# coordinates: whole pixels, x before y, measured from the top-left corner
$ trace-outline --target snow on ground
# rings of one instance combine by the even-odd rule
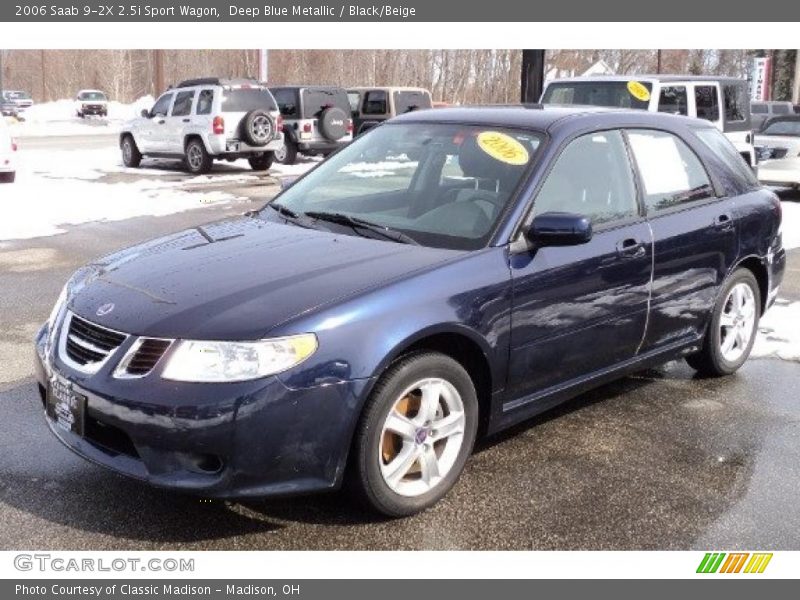
[[[789,249],[800,248],[800,202],[782,201],[782,213],[783,217],[782,224],[782,235],[784,248]]]
[[[108,102],[108,118],[92,117],[81,119],[76,114],[77,102],[66,99],[34,105],[22,114],[22,120],[11,123],[12,136],[23,137],[106,134],[118,132],[124,123],[140,114],[141,110],[151,108],[154,102],[153,96],[145,96],[130,104],[125,104],[115,101]]]
[[[800,302],[790,302],[778,299],[774,305],[769,309],[761,320],[759,326],[759,332],[752,351],[752,357],[776,357],[785,360],[800,361]]]

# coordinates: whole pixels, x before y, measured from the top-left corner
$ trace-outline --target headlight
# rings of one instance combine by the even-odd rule
[[[179,341],[163,373],[165,379],[193,382],[232,382],[256,379],[284,371],[299,364],[312,355],[317,350],[317,340],[315,334],[305,334],[295,336],[250,342]]]

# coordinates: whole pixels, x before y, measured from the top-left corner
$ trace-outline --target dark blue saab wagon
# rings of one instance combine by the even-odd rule
[[[257,212],[148,242],[95,261],[72,276],[36,341],[39,389],[48,426],[67,447],[95,463],[156,485],[219,497],[263,496],[335,489],[345,481],[374,508],[389,515],[408,515],[434,504],[455,484],[479,433],[495,433],[602,382],[681,356],[707,375],[734,373],[749,356],[760,317],[774,300],[786,265],[781,240],[781,206],[775,195],[760,187],[741,157],[721,133],[703,121],[646,112],[523,106],[450,109],[410,113],[380,126],[316,167]]]

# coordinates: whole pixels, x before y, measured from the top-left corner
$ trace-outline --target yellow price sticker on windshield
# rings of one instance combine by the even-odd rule
[[[519,141],[508,135],[500,132],[487,131],[480,133],[477,137],[477,144],[486,154],[499,161],[516,166],[525,165],[529,159],[529,154],[527,150]]]
[[[637,81],[629,81],[627,84],[627,88],[630,94],[639,101],[646,102],[650,100],[650,92],[645,85]]]

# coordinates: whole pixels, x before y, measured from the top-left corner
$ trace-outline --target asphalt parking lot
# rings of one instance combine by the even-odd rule
[[[682,363],[674,363],[607,385],[496,438],[482,441],[458,485],[444,501],[424,514],[406,520],[386,521],[355,509],[342,494],[244,503],[210,501],[154,489],[121,477],[73,456],[52,437],[45,425],[31,373],[32,338],[39,324],[45,320],[62,284],[72,270],[93,257],[151,237],[244,211],[247,203],[199,209],[174,215],[74,226],[62,235],[0,244],[0,549],[100,550],[223,549],[767,549],[800,550],[800,401],[800,369],[797,363],[773,359],[750,360],[736,376],[724,379],[699,379]],[[800,301],[800,251],[793,251],[782,296]]]

